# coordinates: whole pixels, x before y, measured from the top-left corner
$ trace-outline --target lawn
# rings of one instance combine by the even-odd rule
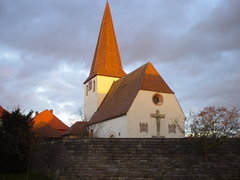
[[[5,175],[0,175],[0,180],[26,180],[26,174],[7,174]],[[41,175],[31,174],[29,178],[29,180],[54,180],[52,179],[51,179],[45,176]]]

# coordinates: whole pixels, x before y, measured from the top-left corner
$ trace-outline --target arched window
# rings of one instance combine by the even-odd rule
[[[90,138],[93,138],[93,129],[91,129],[89,135]]]
[[[93,82],[93,93],[95,90],[95,79]]]
[[[92,89],[92,80],[90,80],[88,84],[89,88],[89,91],[93,90]]]
[[[86,85],[86,97],[88,94],[88,85]]]

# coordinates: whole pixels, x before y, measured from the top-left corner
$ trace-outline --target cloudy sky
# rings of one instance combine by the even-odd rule
[[[205,107],[211,105],[232,107],[240,105],[240,0],[173,0],[169,1],[163,0],[109,0],[124,69],[128,73],[150,60],[175,93],[186,115],[191,110],[196,112]],[[83,104],[83,82],[88,76],[96,44],[106,0],[0,0],[0,105],[7,109],[18,106],[27,111],[31,110],[40,111],[47,109],[53,109],[56,115],[69,125],[69,119],[73,120],[73,115]]]

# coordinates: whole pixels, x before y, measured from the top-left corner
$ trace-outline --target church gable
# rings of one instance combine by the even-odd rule
[[[175,126],[171,125],[173,120],[177,119],[181,125],[183,124],[185,117],[179,104],[174,94],[154,92],[154,91],[139,90],[139,91],[132,104],[127,114],[128,118],[128,133],[129,137],[138,138],[136,137],[149,138],[153,137],[160,138],[164,137],[168,138],[172,138],[183,137],[183,135],[177,130]],[[161,98],[161,103],[156,103],[154,100],[155,95],[159,95]]]

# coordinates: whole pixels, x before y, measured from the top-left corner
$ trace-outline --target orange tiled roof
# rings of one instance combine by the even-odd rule
[[[68,126],[67,126],[60,120],[51,112],[48,110],[46,110],[42,112],[37,115],[36,116],[33,120],[34,122],[33,128],[36,129],[43,128],[46,124],[53,128],[57,130],[62,134],[68,129]]]
[[[85,83],[92,78],[97,75],[100,75],[114,77],[122,77],[126,74],[123,70],[119,51],[116,37],[112,20],[110,8],[110,7],[107,1],[102,21],[101,28],[99,34],[97,45],[96,47],[94,56],[91,69],[89,76],[85,82],[83,83]]]
[[[163,93],[175,94],[168,86],[151,63],[147,63],[129,74],[118,80],[114,82],[110,89],[108,93],[99,107],[92,117],[88,125],[89,125],[104,121],[117,117],[121,116],[127,113],[131,106],[139,90],[145,90],[158,92]]]
[[[62,137],[62,134],[57,130],[52,127],[46,123],[44,122],[40,123],[43,124],[37,128],[34,128],[34,130],[35,134],[39,137],[46,138],[58,138]]]

